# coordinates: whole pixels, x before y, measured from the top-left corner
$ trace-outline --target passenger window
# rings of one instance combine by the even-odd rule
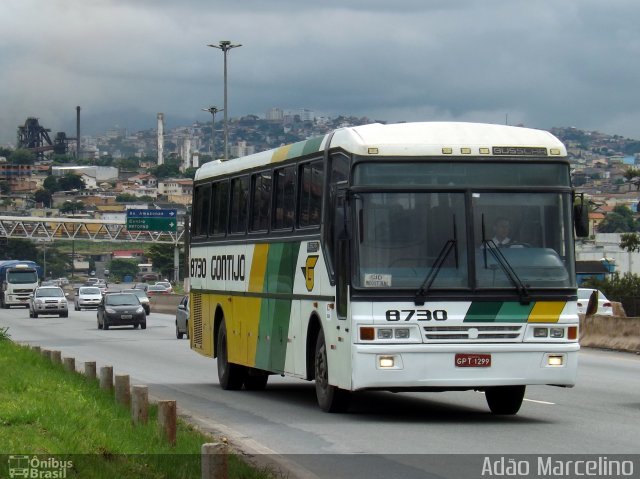
[[[229,184],[227,180],[215,183],[214,182],[212,189],[212,198],[210,211],[211,215],[210,224],[210,236],[222,236],[226,235],[227,229],[227,223],[229,203],[228,196]]]
[[[245,233],[247,228],[247,214],[249,187],[249,179],[247,175],[242,177],[231,179],[231,205],[229,230],[231,234],[238,233]]]
[[[272,225],[274,229],[292,229],[294,225],[295,203],[295,166],[278,169],[274,170],[274,216]]]
[[[322,193],[324,172],[322,161],[316,161],[314,162],[305,164],[300,167],[300,208],[298,224],[302,227],[316,226],[320,225],[320,219],[322,204]]]
[[[269,224],[269,215],[271,200],[271,193],[272,183],[271,172],[263,172],[252,175],[252,189],[253,193],[252,197],[250,231],[267,231]]]

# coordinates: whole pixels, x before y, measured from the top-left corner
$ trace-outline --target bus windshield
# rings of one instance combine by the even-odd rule
[[[571,225],[569,193],[529,192],[487,192],[467,190],[458,192],[359,192],[356,196],[356,227],[355,236],[357,263],[354,286],[364,288],[423,288],[426,278],[430,277],[428,289],[546,288],[575,287],[574,260],[570,243],[572,236],[566,225]]]

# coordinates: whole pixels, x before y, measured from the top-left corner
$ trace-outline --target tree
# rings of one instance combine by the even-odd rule
[[[629,252],[640,252],[640,236],[636,233],[626,233],[621,235],[621,241],[619,247]]]
[[[34,194],[34,199],[37,203],[41,203],[47,207],[51,207],[52,195],[52,194],[49,190],[43,189],[39,189],[41,190],[37,190]]]
[[[60,211],[62,213],[74,213],[82,211],[86,208],[83,202],[78,200],[76,201],[70,201],[68,200],[61,206]]]
[[[621,205],[614,207],[613,211],[609,213],[599,225],[598,228],[598,232],[605,233],[620,233],[633,232],[638,228],[632,212],[627,206]]]
[[[168,244],[151,244],[145,254],[151,258],[154,269],[155,269],[161,272],[162,276],[168,278],[173,276],[174,266],[174,245]],[[179,257],[179,271],[182,271],[184,256],[180,248]]]
[[[53,244],[42,243],[37,245],[39,250],[38,253],[38,264],[44,267],[46,258],[46,271],[47,277],[64,277],[71,268],[70,261],[70,257],[59,252],[58,248]]]
[[[21,239],[8,239],[7,244],[0,249],[0,259],[7,260],[25,260],[38,261],[38,252],[35,243],[29,240]]]
[[[136,260],[121,259],[114,259],[109,263],[110,277],[116,279],[122,279],[126,276],[130,276],[135,277],[139,271],[138,264]]]
[[[67,173],[58,180],[58,185],[61,191],[80,190],[85,190],[85,185],[80,176],[76,174],[72,173]]]
[[[8,194],[11,190],[10,186],[8,182],[8,181],[3,180],[1,181],[0,182],[0,194]]]
[[[52,175],[48,175],[43,182],[43,188],[49,192],[52,193],[59,191],[60,189],[57,178]]]
[[[36,158],[35,154],[31,151],[27,149],[17,149],[13,151],[7,161],[12,164],[23,165],[34,165]]]

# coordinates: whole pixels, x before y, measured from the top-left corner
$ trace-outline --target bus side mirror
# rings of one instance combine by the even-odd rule
[[[589,228],[588,205],[583,196],[579,196],[575,201],[573,206],[574,224],[577,237],[589,237]]]

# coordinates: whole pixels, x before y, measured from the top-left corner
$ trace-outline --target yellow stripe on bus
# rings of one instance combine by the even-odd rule
[[[246,336],[246,364],[250,366],[255,365],[261,308],[263,302],[261,298],[250,297],[245,299],[236,298],[239,308],[243,311],[242,316],[246,326],[243,332]],[[268,255],[269,248],[269,244],[255,244],[249,278],[248,291],[260,293],[264,291],[264,286]]]
[[[567,303],[562,301],[546,302],[538,301],[535,305],[529,315],[527,322],[532,323],[557,323],[564,308]]]
[[[292,145],[287,145],[279,148],[275,151],[271,159],[271,162],[279,162],[284,160],[288,158],[288,153]]]

